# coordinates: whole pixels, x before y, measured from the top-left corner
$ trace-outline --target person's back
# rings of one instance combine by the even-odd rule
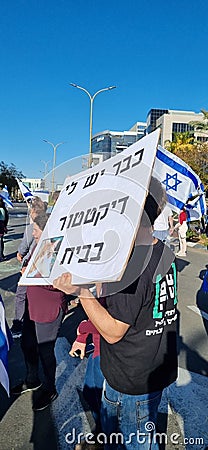
[[[179,215],[179,222],[182,226],[183,222],[185,222],[187,221],[187,215],[185,210],[182,210]]]
[[[176,305],[177,301],[176,290],[176,270],[173,252],[160,241],[149,247],[150,255],[148,265],[139,278],[122,291],[107,297],[106,302],[108,312],[117,320],[124,321],[131,325],[122,339],[114,345],[110,344],[101,337],[101,368],[111,387],[121,392],[136,395],[161,390],[175,380],[177,375],[177,353],[176,344],[177,318]],[[141,255],[144,249],[139,246],[135,248],[132,265],[140,265]]]
[[[102,430],[107,440],[104,446],[105,450],[124,448],[130,450],[158,450],[155,433],[159,403],[161,399],[163,389],[175,380],[177,376],[177,355],[176,346],[177,318],[176,269],[173,252],[157,239],[152,237],[152,227],[154,223],[164,206],[166,196],[161,184],[153,177],[150,183],[149,192],[146,199],[140,225],[135,242],[135,249],[128,264],[121,281],[116,283],[108,283],[108,291],[106,299],[106,309],[101,306],[97,300],[86,286],[82,287],[71,285],[71,273],[65,273],[54,282],[54,286],[68,294],[77,293],[84,310],[101,335],[101,368],[105,377],[102,396]],[[119,435],[119,444],[111,440],[115,434]],[[147,427],[150,422],[153,426],[150,434]],[[137,267],[137,273],[132,271],[132,267]],[[110,288],[112,295],[108,295]]]

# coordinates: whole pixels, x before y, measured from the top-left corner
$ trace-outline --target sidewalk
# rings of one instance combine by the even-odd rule
[[[79,309],[72,309],[66,321],[68,340],[65,334],[58,338],[56,345],[57,370],[56,381],[59,396],[49,409],[33,413],[32,408],[32,393],[27,393],[17,398],[8,398],[2,387],[0,385],[0,412],[1,416],[0,431],[0,450],[47,450],[73,450],[77,439],[79,433],[89,433],[94,422],[82,395],[82,386],[87,359],[81,360],[69,357],[68,352],[70,348],[69,340],[73,340]],[[180,354],[179,363],[180,367],[178,380],[169,388],[165,390],[160,407],[159,422],[159,433],[165,433],[159,450],[179,450],[183,449],[194,450],[204,450],[208,448],[208,409],[207,405],[208,391],[208,383],[207,372],[203,373],[204,369],[201,361],[202,370],[198,373],[187,368]],[[10,327],[14,311],[14,298],[19,269],[19,265],[15,257],[17,248],[24,228],[25,218],[20,212],[19,217],[11,217],[10,231],[7,237],[5,245],[7,260],[1,264],[0,283],[0,292],[5,303],[7,318]],[[185,296],[194,298],[201,281],[196,277],[207,263],[208,253],[202,249],[196,250],[188,247],[188,254],[186,262],[180,259],[179,284],[179,304],[183,327],[183,322],[185,303]],[[26,374],[20,346],[20,340],[16,339],[10,353],[9,361],[12,386]],[[201,319],[195,314],[194,319],[190,314],[190,327],[200,319],[199,325],[201,328]],[[184,445],[184,438],[189,440]],[[195,439],[203,439],[203,443]],[[183,337],[186,331],[182,329]]]

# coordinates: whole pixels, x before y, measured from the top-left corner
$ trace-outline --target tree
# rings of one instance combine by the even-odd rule
[[[208,191],[208,142],[203,142],[205,143],[198,143],[194,144],[193,154],[191,151],[191,162],[189,158],[189,163],[188,163],[199,176],[204,186],[206,191]]]
[[[169,141],[165,141],[165,148],[177,156],[190,166],[196,173],[200,178],[206,190],[208,190],[208,142],[202,142],[204,143],[199,142],[193,143],[193,135],[192,137],[188,131],[184,133],[175,133],[173,142]]]
[[[191,151],[193,147],[193,139],[194,141],[193,135],[189,132],[177,132],[173,133],[173,141],[167,140],[165,143],[165,148],[175,154],[180,150],[181,151],[182,150]]]
[[[3,188],[5,184],[6,185],[7,185],[9,193],[11,194],[11,191],[17,187],[16,177],[17,178],[25,178],[25,176],[22,172],[18,170],[14,164],[12,162],[10,166],[5,163],[2,160],[0,163],[0,184]]]
[[[195,131],[204,132],[208,131],[208,111],[202,109],[201,112],[203,113],[203,117],[204,116],[202,121],[193,121],[189,124],[193,126]]]

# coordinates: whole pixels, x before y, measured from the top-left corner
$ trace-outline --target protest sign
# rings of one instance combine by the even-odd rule
[[[19,283],[23,285],[39,285],[52,284],[53,280],[65,272],[72,273],[72,284],[83,284],[101,281],[115,281],[121,279],[129,257],[139,225],[154,163],[159,135],[158,129],[114,157],[92,168],[66,179],[62,190],[35,251]]]

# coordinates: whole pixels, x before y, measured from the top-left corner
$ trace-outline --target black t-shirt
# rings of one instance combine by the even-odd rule
[[[176,269],[173,252],[160,241],[153,245],[144,247],[136,247],[121,282],[122,290],[107,297],[106,301],[107,309],[114,318],[130,325],[129,329],[121,340],[114,344],[109,344],[101,336],[101,368],[106,379],[110,386],[116,390],[131,395],[138,395],[163,389],[175,380],[177,376],[177,353],[176,344],[177,314],[176,307],[177,301],[176,282]],[[120,283],[115,283],[117,289]],[[127,285],[130,279],[132,284]]]

